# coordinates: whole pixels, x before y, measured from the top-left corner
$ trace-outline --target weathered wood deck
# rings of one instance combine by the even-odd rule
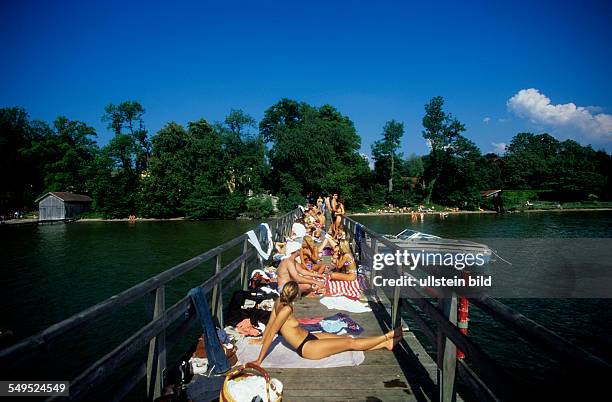
[[[436,365],[412,332],[405,330],[403,341],[398,344],[392,353],[385,349],[365,352],[365,360],[361,365],[354,367],[307,369],[268,369],[269,374],[284,383],[283,401],[301,401],[305,399],[319,401],[422,401],[435,400],[437,393],[435,384],[436,372]],[[365,329],[361,336],[374,336],[387,332],[391,324],[389,301],[382,295],[382,299],[374,295],[368,295],[371,312],[363,313],[347,313]],[[295,304],[297,317],[328,316],[334,314],[340,310],[330,310],[319,302],[319,298],[303,298]]]

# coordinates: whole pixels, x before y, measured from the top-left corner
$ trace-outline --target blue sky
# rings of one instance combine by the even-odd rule
[[[152,134],[169,121],[183,123],[203,117],[210,121],[222,120],[231,108],[240,108],[260,120],[265,109],[284,96],[316,105],[332,104],[353,120],[362,139],[362,151],[368,155],[386,120],[395,119],[405,122],[406,133],[401,145],[404,154],[428,152],[420,131],[424,103],[437,94],[446,99],[446,109],[467,125],[466,135],[477,143],[484,153],[499,149],[519,131],[549,132],[561,139],[570,138],[612,151],[612,55],[611,2],[576,1],[571,3],[555,1],[360,2],[329,1],[110,2],[35,1],[1,2],[0,106],[25,106],[32,118],[50,121],[58,115],[85,121],[97,128],[100,144],[105,144],[111,135],[100,120],[105,104],[138,99],[146,109],[145,123]]]

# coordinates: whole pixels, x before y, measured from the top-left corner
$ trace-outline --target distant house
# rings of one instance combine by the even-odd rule
[[[39,205],[39,221],[60,220],[76,218],[75,217],[79,214],[88,210],[93,200],[89,196],[67,192],[49,192],[35,200]]]

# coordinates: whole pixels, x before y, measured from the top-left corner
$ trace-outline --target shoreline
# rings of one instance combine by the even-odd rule
[[[600,211],[612,211],[612,208],[569,208],[567,209],[533,209],[527,210],[507,211],[503,213],[505,214],[529,213],[534,212],[540,213],[543,212],[577,212]],[[347,213],[348,216],[394,216],[411,215],[411,212],[359,212],[355,213]],[[446,211],[424,212],[425,215],[438,215],[441,213],[452,215],[453,214],[497,214],[497,212],[488,210],[482,211],[463,211]]]
[[[85,218],[68,221],[69,223],[90,222],[130,222],[135,223],[139,222],[192,221],[185,217],[176,217],[174,218],[137,218],[131,222],[128,218]],[[556,212],[554,213],[571,212],[608,211],[612,211],[612,208],[569,208],[567,209],[538,209],[511,211],[504,212],[504,214]],[[0,226],[8,225],[33,225],[42,224],[65,223],[66,221],[51,221],[41,222],[36,219],[13,219],[1,222]],[[352,213],[348,212],[346,216],[409,216],[412,212],[360,212]],[[463,211],[450,211],[424,212],[425,215],[438,215],[442,213],[450,215],[489,214],[497,214],[497,212],[488,210],[482,211]],[[232,220],[245,220],[245,218],[238,218]],[[201,221],[207,221],[205,220],[193,220],[194,222]],[[274,219],[273,216],[265,219]],[[210,220],[220,220],[218,219],[207,219]]]
[[[83,218],[74,220],[75,223],[82,222],[135,222],[142,221],[140,222],[157,221],[176,221],[189,220],[185,217],[176,217],[174,218],[138,218],[131,220],[128,218]]]

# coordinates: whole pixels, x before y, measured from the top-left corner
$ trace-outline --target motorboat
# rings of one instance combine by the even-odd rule
[[[425,253],[432,254],[436,253],[445,254],[470,254],[475,255],[480,254],[486,263],[490,262],[495,254],[488,246],[484,244],[466,240],[461,240],[449,239],[409,229],[406,229],[395,235],[384,235],[384,237],[390,240],[403,250],[414,253]]]

